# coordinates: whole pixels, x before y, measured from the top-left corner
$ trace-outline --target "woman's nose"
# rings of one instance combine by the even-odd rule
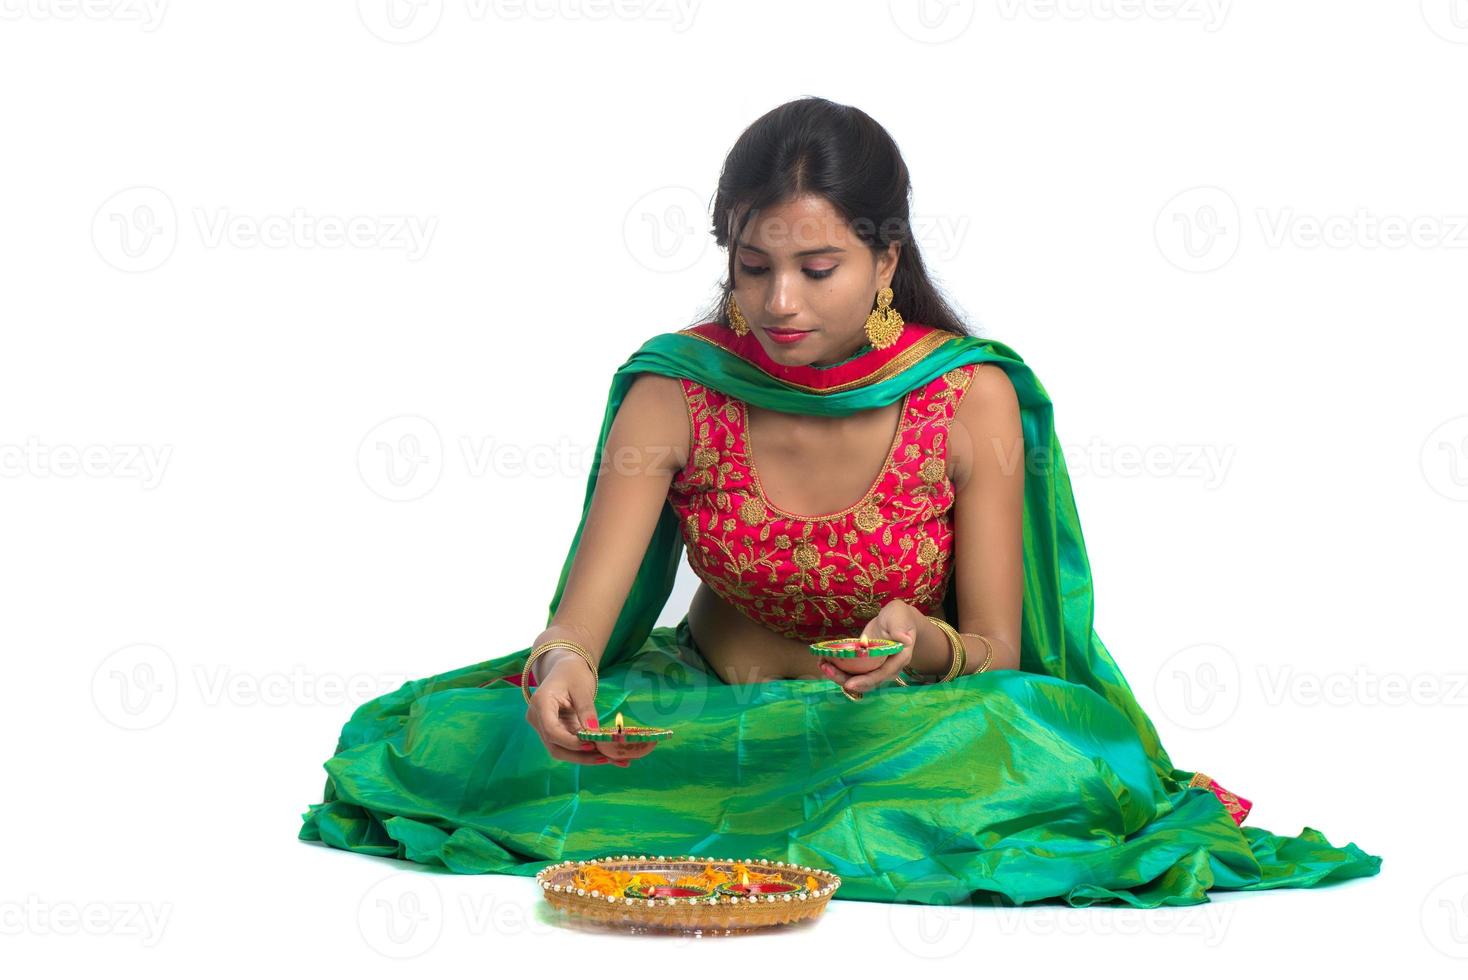
[[[787,318],[799,311],[798,296],[798,288],[789,277],[776,277],[769,294],[766,305],[766,311],[773,318]]]

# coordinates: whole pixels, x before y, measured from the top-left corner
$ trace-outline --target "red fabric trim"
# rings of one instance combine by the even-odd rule
[[[873,349],[840,366],[825,369],[806,365],[789,366],[778,364],[767,355],[752,330],[742,337],[716,321],[710,321],[684,330],[715,342],[779,380],[823,390],[848,383],[872,373],[903,353],[937,328],[911,322],[905,323],[897,342],[884,349]]]
[[[1201,786],[1209,789],[1224,806],[1237,825],[1241,825],[1252,808],[1252,802],[1227,790],[1215,780],[1201,772],[1196,772],[1190,781],[1189,787]]]

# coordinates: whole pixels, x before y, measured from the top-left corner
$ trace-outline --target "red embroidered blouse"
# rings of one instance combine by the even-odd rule
[[[805,516],[782,510],[766,498],[748,448],[746,403],[688,379],[681,379],[692,430],[691,456],[670,487],[669,502],[679,517],[689,565],[713,591],[750,618],[783,635],[808,641],[857,635],[890,599],[901,598],[926,614],[937,614],[951,578],[953,485],[947,474],[947,430],[978,364],[966,364],[950,370],[904,396],[899,423],[884,466],[863,498],[840,512]]]

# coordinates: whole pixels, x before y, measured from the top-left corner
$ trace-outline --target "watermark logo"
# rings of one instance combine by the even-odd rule
[[[162,266],[174,253],[186,230],[190,241],[207,250],[232,249],[339,249],[401,251],[409,262],[425,257],[438,227],[438,217],[407,214],[315,214],[300,206],[287,213],[247,214],[223,207],[194,207],[185,212],[192,222],[182,223],[171,197],[157,187],[139,185],[119,191],[101,204],[92,218],[91,237],[99,256],[111,266],[125,272],[147,272]]]
[[[22,901],[0,901],[0,935],[65,936],[78,935],[140,937],[142,947],[153,948],[160,941],[173,909],[172,902],[96,901],[81,903],[70,901],[46,901],[31,893]]]
[[[381,40],[396,44],[407,44],[422,40],[437,28],[443,13],[443,0],[357,0],[358,17],[368,31]]]
[[[418,956],[432,948],[437,942],[443,930],[444,904],[440,890],[431,877],[421,873],[399,872],[380,880],[364,894],[359,904],[357,917],[359,931],[369,947],[389,958],[404,959]]]
[[[607,20],[661,22],[670,24],[674,33],[681,33],[692,27],[699,0],[464,0],[448,8],[453,15],[474,23],[492,19],[500,23],[527,21],[603,21]],[[435,32],[443,19],[446,6],[443,0],[357,0],[357,10],[360,21],[373,36],[391,44],[409,44],[422,40]]]
[[[1198,186],[1180,192],[1163,205],[1155,219],[1154,234],[1158,248],[1164,257],[1175,266],[1188,272],[1204,272],[1216,270],[1231,260],[1239,247],[1241,224],[1238,206],[1230,194],[1217,186]]]
[[[998,0],[999,16],[1007,21],[1023,17],[1044,21],[1062,20],[1131,21],[1148,20],[1200,24],[1207,33],[1216,32],[1224,26],[1232,0]]]
[[[1420,464],[1425,480],[1434,491],[1450,500],[1459,501],[1468,500],[1468,414],[1446,420],[1431,431],[1423,443],[1420,454]]]
[[[0,0],[0,20],[9,21],[31,20],[38,21],[75,21],[81,19],[97,22],[106,21],[135,24],[144,32],[151,33],[161,26],[168,0]]]
[[[1350,214],[1309,214],[1288,206],[1254,208],[1252,221],[1244,222],[1236,199],[1221,187],[1203,186],[1182,191],[1162,206],[1154,223],[1154,234],[1159,252],[1174,266],[1189,272],[1212,272],[1235,258],[1245,234],[1253,225],[1264,248],[1389,250],[1406,248],[1454,250],[1468,248],[1468,214],[1379,214],[1359,205]]]
[[[135,186],[117,192],[101,204],[94,215],[92,223],[92,240],[100,256],[111,266],[125,272],[145,272],[161,266],[173,253],[178,237],[177,213],[169,196],[157,187]]]
[[[437,486],[444,467],[444,450],[442,440],[436,427],[431,421],[420,416],[406,415],[385,420],[366,434],[358,447],[358,471],[365,485],[382,498],[392,501],[411,501],[423,497]]]
[[[1447,41],[1458,44],[1468,44],[1468,0],[1420,0],[1420,12],[1430,30],[1439,37]]]
[[[909,954],[923,960],[945,959],[957,955],[970,946],[976,933],[978,920],[967,889],[956,884],[952,886],[935,888],[910,885],[900,889],[888,908],[888,929],[898,945]]]
[[[173,449],[173,445],[154,446],[145,444],[83,445],[41,443],[35,436],[28,436],[24,444],[0,444],[0,478],[70,478],[75,477],[136,479],[143,490],[154,490],[160,483]]]
[[[1434,949],[1446,956],[1456,959],[1468,959],[1468,874],[1460,873],[1444,879],[1431,889],[1423,903],[1420,914],[1422,928],[1425,936]]]
[[[623,236],[628,252],[643,267],[658,273],[676,273],[692,268],[706,252],[710,238],[703,203],[692,189],[681,186],[665,186],[648,192],[636,200],[627,211],[623,220]]]
[[[893,22],[901,32],[911,39],[922,43],[937,44],[953,40],[968,30],[974,18],[975,6],[973,0],[889,0],[889,14]]]
[[[1158,667],[1153,695],[1167,718],[1179,727],[1196,730],[1215,728],[1230,719],[1239,707],[1241,691],[1240,667],[1236,657],[1228,650],[1216,644],[1200,643],[1176,651]]]
[[[120,728],[131,730],[144,730],[158,725],[172,713],[178,697],[178,675],[173,661],[166,651],[151,644],[139,643],[116,650],[103,659],[94,672],[91,687],[94,705],[105,719]]]

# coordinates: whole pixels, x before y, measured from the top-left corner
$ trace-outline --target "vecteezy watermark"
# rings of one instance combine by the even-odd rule
[[[1375,249],[1380,248],[1455,249],[1468,248],[1468,215],[1379,215],[1359,206],[1352,214],[1327,215],[1323,216],[1297,213],[1292,207],[1256,209],[1264,243],[1272,249],[1288,245],[1302,249],[1322,247]]]
[[[1220,268],[1230,260],[1238,249],[1241,233],[1239,210],[1232,196],[1222,189],[1214,186],[1199,186],[1179,192],[1161,207],[1154,222],[1154,236],[1158,249],[1167,260],[1179,268],[1191,272],[1205,272]]]
[[[1319,215],[1299,212],[1291,206],[1254,208],[1254,221],[1260,242],[1269,249],[1293,248],[1376,249],[1468,249],[1468,214],[1414,215],[1380,214],[1359,206],[1349,213]],[[1153,226],[1158,249],[1166,260],[1186,272],[1209,272],[1223,267],[1235,256],[1250,225],[1242,219],[1238,203],[1229,192],[1213,185],[1186,189],[1168,200],[1159,210]]]
[[[195,244],[206,249],[341,249],[402,251],[409,261],[419,261],[427,252],[438,225],[438,217],[406,214],[314,214],[299,205],[286,213],[249,214],[222,207],[190,209]],[[157,187],[135,186],[117,192],[101,204],[93,216],[91,234],[97,253],[110,265],[124,272],[146,272],[160,267],[174,252],[182,233],[177,211],[170,196]]]
[[[1398,672],[1384,672],[1359,664],[1349,671],[1312,672],[1299,670],[1288,664],[1260,664],[1256,669],[1264,703],[1274,707],[1287,702],[1303,706],[1433,706],[1468,707],[1468,673],[1436,672],[1409,674]]]
[[[359,673],[311,672],[300,664],[284,671],[245,671],[226,664],[193,664],[189,675],[195,695],[205,707],[306,706],[342,707],[360,704],[406,685],[412,679],[403,672]],[[120,648],[107,655],[95,668],[91,684],[92,702],[103,719],[125,730],[142,730],[156,727],[171,715],[180,697],[180,673],[168,652],[153,644],[141,643]]]
[[[1273,708],[1287,703],[1304,707],[1468,707],[1468,672],[1436,671],[1420,672],[1380,671],[1360,663],[1348,669],[1321,672],[1302,670],[1290,663],[1263,663],[1256,665],[1249,684],[1235,654],[1218,644],[1200,643],[1178,650],[1157,667],[1154,696],[1164,715],[1178,727],[1196,730],[1216,728],[1231,718],[1246,697]]]
[[[99,663],[92,677],[92,697],[94,705],[105,720],[123,729],[142,730],[156,726],[170,715],[178,698],[178,677],[174,662],[167,652],[151,644],[135,644],[113,651]]]
[[[74,21],[79,19],[137,24],[144,32],[152,32],[161,25],[168,0],[0,0],[0,20],[9,21],[31,20],[36,21]]]
[[[1096,905],[1079,908],[1042,907],[1033,909],[1000,906],[995,909],[995,920],[1002,935],[1052,936],[1057,935],[1172,936],[1195,937],[1204,948],[1216,948],[1224,942],[1234,911],[1232,904],[1211,902],[1203,905],[1141,909],[1128,906]]]
[[[1224,24],[1233,0],[997,0],[998,13],[1002,19],[1013,20],[1023,17],[1042,21],[1061,20],[1136,21],[1140,20],[1169,21],[1201,24],[1205,32],[1217,32]]]
[[[1455,501],[1468,501],[1468,414],[1446,420],[1434,428],[1424,440],[1420,454],[1420,464],[1424,477],[1431,488],[1442,496]]]
[[[0,443],[0,478],[101,478],[137,480],[143,490],[155,489],[161,482],[173,449],[171,443],[160,446],[133,443],[75,445],[43,443],[32,434],[23,444]]]
[[[1084,445],[1028,446],[1020,440],[1008,445],[998,439],[989,439],[989,449],[1002,473],[1012,473],[1023,463],[1026,474],[1038,477],[1054,473],[1062,466],[1072,476],[1173,479],[1177,478],[1197,480],[1209,491],[1223,484],[1237,448],[1231,445],[1164,443],[1147,445],[1105,442],[1094,437]],[[968,438],[967,431],[961,422],[954,422],[954,438]]]
[[[1188,479],[1199,481],[1205,489],[1212,490],[1222,485],[1236,450],[1236,446],[1199,443],[1155,444],[1147,445],[1106,443],[1094,437],[1082,447],[1063,447],[1067,472],[1074,477],[1084,476],[1133,478]],[[1044,454],[1036,450],[1031,472],[1041,472],[1045,466]]]
[[[636,199],[623,217],[623,235],[626,248],[636,262],[651,271],[661,273],[683,272],[697,264],[706,252],[712,236],[709,215],[697,193],[688,187],[672,185],[657,188]],[[896,218],[881,224],[863,217],[852,220],[850,230],[869,240],[894,239],[906,232],[929,259],[952,260],[961,249],[967,237],[971,223],[968,215],[938,214],[915,214],[905,220]],[[821,218],[787,220],[774,216],[765,221],[762,231],[766,241],[791,250],[826,245],[829,225]]]
[[[359,475],[367,487],[384,499],[399,502],[419,499],[436,487],[444,468],[444,453],[442,440],[434,423],[420,416],[404,415],[385,420],[366,433],[358,446],[357,457]]]
[[[1468,873],[1458,873],[1441,880],[1426,895],[1420,911],[1421,928],[1430,945],[1443,955],[1456,959],[1468,959]]]
[[[22,900],[0,900],[0,936],[72,936],[76,935],[141,937],[141,946],[151,948],[159,942],[173,910],[172,902],[100,901],[46,901],[33,893]]]
[[[366,433],[357,448],[358,472],[366,488],[386,500],[400,502],[421,499],[437,486],[450,460],[470,478],[587,478],[596,446],[567,439],[524,443],[485,436],[461,436],[452,447],[447,447],[435,423],[418,415],[402,415],[382,421]],[[676,450],[671,445],[643,451],[624,450],[605,462],[629,474],[650,465],[669,466]]]
[[[537,920],[532,907],[517,899],[481,894],[461,894],[457,903],[447,903],[439,886],[430,874],[406,871],[392,874],[374,883],[364,894],[359,903],[357,917],[359,931],[368,946],[383,956],[395,959],[406,959],[422,955],[438,942],[450,920],[458,922],[469,935],[505,937],[529,935],[545,939],[557,931],[555,925]]]
[[[968,30],[974,18],[975,10],[974,0],[889,0],[889,14],[895,26],[908,37],[922,43],[936,44],[953,40]]]
[[[1431,31],[1439,37],[1450,42],[1460,44],[1468,44],[1468,0],[1420,0],[1421,15]]]
[[[624,243],[630,255],[643,267],[657,273],[676,273],[692,268],[703,256],[711,239],[705,206],[693,190],[683,186],[664,186],[642,195],[628,208],[623,220]]]
[[[399,872],[381,879],[366,892],[359,903],[357,918],[359,931],[368,946],[384,956],[401,959],[419,956],[436,944],[443,930],[444,904],[440,889],[430,876],[421,873]]]
[[[446,4],[444,0],[357,0],[358,15],[364,27],[374,36],[391,44],[415,43],[433,34],[443,19],[446,6],[452,18],[478,23],[490,18],[503,23],[527,21],[639,21],[671,25],[673,33],[681,33],[691,28],[701,0],[464,0]]]
[[[1210,643],[1199,643],[1177,650],[1159,665],[1155,678],[1154,697],[1166,717],[1178,727],[1197,730],[1214,728],[1231,718],[1239,706],[1242,689],[1240,668],[1236,657],[1224,647]]]
[[[1109,935],[1128,936],[1179,936],[1196,938],[1204,948],[1217,948],[1225,939],[1234,911],[1227,903],[1146,909],[1104,904],[1081,907],[1023,906],[992,892],[971,891],[956,883],[935,889],[916,885],[905,886],[888,909],[888,927],[894,939],[907,953],[924,960],[946,959],[968,952],[973,945],[992,943],[994,937],[987,934],[992,926],[1003,936]]]

